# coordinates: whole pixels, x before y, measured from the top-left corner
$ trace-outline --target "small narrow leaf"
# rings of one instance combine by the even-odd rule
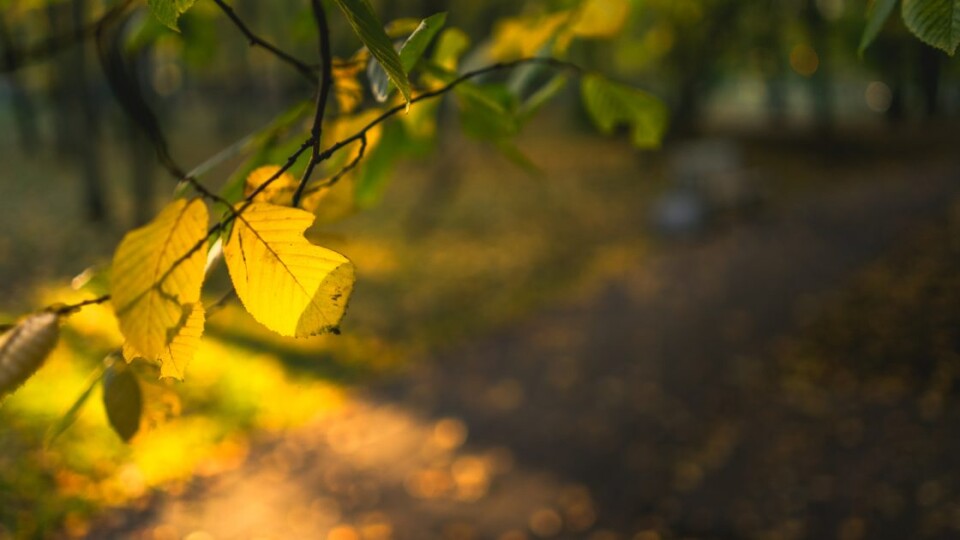
[[[553,77],[530,95],[521,105],[519,111],[519,118],[524,122],[529,120],[548,102],[561,92],[566,85],[567,81],[567,77],[561,74]]]
[[[629,125],[631,129],[631,140],[634,145],[641,148],[658,147],[667,126],[668,114],[666,107],[658,98],[634,88],[613,82],[599,76],[590,74],[583,77],[581,84],[581,94],[588,113],[598,128],[605,133],[612,133],[617,126],[622,124]]]
[[[133,370],[128,368],[124,363],[116,362],[107,369],[103,379],[103,402],[109,423],[114,430],[124,441],[128,441],[139,431],[143,408],[142,390]]]
[[[923,42],[943,50],[952,56],[960,44],[960,0],[903,0],[902,9],[902,17],[907,27]]]
[[[411,86],[398,54],[368,0],[334,0],[345,15],[351,27],[376,60],[380,63],[391,81],[398,89],[406,102],[410,102],[411,92]]]
[[[154,16],[163,24],[173,30],[179,32],[178,24],[178,20],[180,16],[188,11],[194,4],[196,0],[147,0],[147,4]]]
[[[446,13],[439,13],[421,21],[399,49],[399,56],[405,74],[409,74],[423,55],[429,45],[436,35],[442,29],[446,19]],[[371,90],[377,101],[384,102],[389,96],[392,89],[388,75],[380,63],[375,59],[368,64],[367,76],[370,82]]]
[[[49,431],[45,443],[48,448],[51,445],[71,426],[75,423],[83,406],[87,401],[95,388],[102,380],[105,374],[102,363],[91,377],[86,387],[83,391],[55,425]]]
[[[336,332],[344,313],[355,281],[353,264],[345,257],[331,250],[312,244],[302,235],[315,219],[312,214],[303,210],[264,203],[252,203],[236,220],[231,235],[224,247],[224,255],[231,278],[237,294],[247,311],[260,323],[281,335],[303,337],[326,332]]]
[[[148,360],[160,362],[165,373],[179,373],[189,359],[178,355],[187,352],[180,341],[196,331],[196,305],[199,301],[206,260],[206,250],[194,248],[205,240],[207,232],[208,216],[206,206],[198,199],[188,201],[181,199],[171,203],[150,223],[127,234],[119,246],[113,258],[111,293],[121,332],[127,340],[126,348]]]
[[[870,5],[867,12],[867,22],[859,46],[858,51],[861,57],[869,46],[875,39],[886,23],[894,9],[898,0],[873,0]]]
[[[407,39],[402,46],[399,54],[404,71],[408,73],[413,69],[437,34],[442,28],[446,21],[447,14],[443,12],[433,15],[421,21],[419,25]]]
[[[59,316],[50,312],[41,312],[27,317],[0,336],[0,398],[15,390],[37,371],[55,346],[59,336]]]

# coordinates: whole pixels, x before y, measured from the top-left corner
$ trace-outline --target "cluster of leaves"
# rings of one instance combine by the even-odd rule
[[[952,56],[960,45],[960,0],[898,0],[872,0],[867,12],[867,24],[860,43],[861,54],[867,49],[887,23],[898,3],[901,3],[901,15],[904,23],[913,34],[922,41],[946,52]]]
[[[321,65],[318,71],[257,38],[225,3],[217,3],[246,36],[304,73],[317,72],[317,94],[312,106],[298,103],[261,132],[228,151],[249,156],[217,194],[199,182],[209,163],[181,176],[176,197],[149,224],[129,232],[116,249],[110,271],[110,282],[103,296],[70,306],[56,306],[25,318],[0,339],[0,393],[11,392],[37,369],[56,341],[60,320],[89,304],[111,301],[124,341],[117,357],[159,366],[159,376],[181,379],[202,338],[207,310],[201,301],[205,278],[221,260],[225,263],[235,294],[256,322],[283,336],[302,337],[339,331],[355,281],[354,265],[342,254],[309,242],[303,233],[313,224],[334,221],[379,200],[393,162],[405,154],[420,152],[435,141],[439,97],[452,92],[457,98],[464,132],[495,143],[509,156],[523,158],[510,142],[527,120],[566,85],[568,74],[580,75],[582,103],[598,128],[607,134],[622,126],[629,128],[631,141],[638,147],[658,146],[666,127],[667,109],[655,97],[564,61],[574,39],[610,37],[618,32],[629,8],[629,0],[585,0],[569,8],[545,13],[529,13],[500,22],[488,47],[491,65],[463,73],[458,68],[471,43],[464,31],[445,27],[446,14],[382,24],[367,0],[334,0],[363,46],[348,59],[332,57],[325,14],[320,0],[312,1],[320,39]],[[138,431],[144,399],[136,373],[121,362],[109,362],[102,379],[107,416],[119,435],[128,440]],[[147,6],[161,23],[176,31],[179,17],[193,7],[193,0],[147,0]],[[507,82],[478,82],[483,76],[510,71]],[[76,413],[88,390],[68,416]],[[401,122],[384,123],[397,114]],[[211,208],[221,212],[211,219]]]

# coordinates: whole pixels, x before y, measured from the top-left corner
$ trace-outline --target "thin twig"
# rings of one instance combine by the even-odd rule
[[[323,182],[316,184],[306,191],[306,193],[312,193],[322,189],[331,187],[337,183],[341,178],[358,166],[360,162],[364,157],[367,146],[367,137],[364,133],[360,139],[360,147],[357,154],[354,158],[332,177]]]
[[[316,68],[312,67],[261,38],[252,32],[249,28],[235,12],[232,7],[227,4],[222,0],[213,0],[231,21],[247,39],[251,46],[258,46],[268,51],[273,54],[278,58],[292,66],[303,76],[311,82],[316,82]]]
[[[209,318],[213,314],[224,308],[229,301],[236,297],[236,290],[232,288],[218,300],[205,308],[205,316]]]
[[[324,8],[319,0],[310,0],[318,33],[318,46],[321,59],[321,69],[314,121],[311,130],[311,137],[313,142],[311,156],[303,175],[292,199],[292,207],[298,207],[305,188],[316,165],[321,161],[319,157],[323,121],[328,101],[329,93],[333,82],[332,73],[332,57],[329,38],[329,29]]]
[[[468,80],[493,72],[511,69],[524,64],[541,64],[558,69],[570,70],[580,74],[584,72],[583,68],[571,62],[547,57],[528,57],[506,62],[501,62],[462,74],[442,87],[418,95],[409,101],[410,105],[422,101],[442,96]],[[408,104],[402,103],[387,110],[370,122],[355,134],[339,141],[320,153],[319,162],[327,159],[343,147],[365,136],[369,130],[395,115],[407,109]]]
[[[196,178],[192,176],[187,176],[180,180],[187,183],[191,186],[203,197],[213,202],[219,203],[224,206],[229,210],[232,211],[232,206],[230,202],[208,189]]]
[[[337,183],[341,177],[348,173],[355,168],[363,158],[367,147],[368,140],[365,132],[360,139],[360,147],[357,155],[350,163],[345,166],[335,175],[326,182],[320,187],[330,187]]]
[[[102,295],[102,296],[86,300],[73,304],[60,306],[53,308],[48,308],[49,311],[59,316],[65,316],[76,312],[87,306],[101,304],[105,303],[111,299],[111,295]]]

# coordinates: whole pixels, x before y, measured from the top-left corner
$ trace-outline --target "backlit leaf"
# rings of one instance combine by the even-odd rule
[[[863,54],[868,47],[874,40],[886,23],[894,9],[898,0],[873,0],[870,5],[867,12],[867,23],[863,33],[859,47],[859,54]]]
[[[204,308],[200,302],[184,305],[181,320],[171,332],[170,341],[158,358],[152,359],[160,363],[160,376],[183,380],[187,364],[192,360],[200,343],[203,332],[205,320]],[[151,359],[150,357],[142,354],[129,341],[124,343],[122,350],[123,357],[130,363],[137,358]]]
[[[194,4],[196,0],[147,0],[148,6],[155,17],[164,25],[175,31],[179,31],[178,24],[179,17],[190,9]]]
[[[56,344],[59,336],[59,316],[50,312],[42,312],[27,317],[0,336],[0,398],[15,390],[32,375],[37,371]]]
[[[919,39],[928,44],[943,50],[952,56],[960,43],[960,0],[903,0],[902,9],[902,16],[906,25]]]
[[[444,69],[451,72],[456,72],[460,58],[469,47],[470,43],[469,36],[462,30],[458,28],[448,28],[441,33],[433,52],[432,59],[435,64]]]
[[[355,282],[354,268],[351,262],[341,254],[312,244],[304,238],[303,233],[314,222],[314,216],[308,211],[264,203],[252,203],[236,220],[231,235],[224,247],[224,255],[231,278],[238,296],[246,309],[258,322],[281,335],[303,337],[326,332],[337,332]]]
[[[129,441],[139,430],[143,407],[142,390],[134,372],[123,363],[118,362],[113,364],[107,369],[103,379],[103,401],[109,423],[116,433],[125,441]]]
[[[618,33],[623,27],[629,14],[630,8],[629,0],[586,0],[577,12],[573,23],[570,29],[573,34],[578,36],[595,38],[604,37],[610,37]]]
[[[284,172],[277,177],[265,188],[254,196],[253,200],[257,202],[269,202],[275,204],[282,205],[290,203],[299,183],[289,172]],[[253,193],[263,184],[278,174],[282,167],[275,165],[265,165],[254,170],[247,177],[244,188],[244,196],[248,197]]]
[[[542,16],[528,16],[502,20],[495,26],[489,53],[492,58],[499,61],[507,61],[537,55],[548,42],[553,39],[570,19],[571,11],[561,11]]]
[[[364,95],[363,86],[358,79],[359,74],[363,71],[369,60],[369,52],[362,49],[349,60],[341,63],[334,62],[331,72],[333,77],[333,92],[338,104],[340,114],[350,114],[362,103]]]
[[[659,147],[667,125],[668,113],[665,105],[657,98],[640,90],[610,81],[597,75],[590,74],[583,77],[581,84],[581,92],[584,104],[591,118],[601,131],[609,134],[619,125],[628,125],[631,129],[631,140],[635,146],[642,148]]]
[[[148,360],[160,362],[164,375],[181,376],[183,368],[189,360],[190,347],[184,346],[193,342],[192,336],[202,331],[202,309],[197,312],[206,259],[206,249],[194,249],[205,240],[207,232],[208,216],[206,207],[200,199],[189,201],[180,199],[171,203],[150,223],[127,234],[119,246],[113,258],[111,295],[121,331],[127,341],[126,348]]]
[[[376,60],[380,63],[391,81],[399,90],[405,101],[409,102],[411,94],[411,87],[398,54],[394,47],[391,39],[387,36],[382,24],[374,12],[368,0],[334,0],[345,15],[351,27]]]

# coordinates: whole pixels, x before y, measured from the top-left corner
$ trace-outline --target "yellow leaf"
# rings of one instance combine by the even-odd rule
[[[364,72],[368,61],[369,53],[364,47],[348,61],[334,62],[331,71],[333,78],[333,91],[338,103],[340,114],[350,114],[362,103],[364,95],[364,85],[359,81],[360,74]]]
[[[144,358],[161,363],[163,373],[178,376],[189,359],[183,346],[184,337],[202,332],[202,310],[198,332],[195,304],[199,303],[207,250],[195,248],[207,235],[208,215],[205,204],[199,199],[188,201],[181,199],[171,203],[150,223],[127,234],[121,242],[113,258],[111,293],[121,332],[127,340],[128,348]]]
[[[564,24],[568,22],[570,17],[570,11],[562,11],[542,16],[527,16],[503,20],[495,26],[489,55],[497,61],[507,61],[519,58],[535,56],[550,39],[554,37]]]
[[[202,304],[198,302],[183,306],[181,320],[175,328],[170,331],[172,337],[159,358],[153,359],[160,362],[161,370],[161,377],[171,377],[183,380],[186,366],[192,359],[199,345],[204,328],[205,314]],[[131,342],[127,341],[123,345],[122,352],[125,359],[129,362],[136,358],[149,358],[139,352]]]
[[[345,311],[355,279],[353,265],[346,257],[331,250],[311,244],[302,234],[315,220],[311,213],[303,210],[264,203],[252,203],[236,220],[232,233],[224,246],[224,257],[237,294],[247,311],[260,323],[281,335],[303,337],[337,330]]]
[[[328,224],[340,221],[356,213],[359,209],[356,199],[356,184],[354,175],[352,172],[342,178],[332,186],[321,187],[308,190],[301,202],[301,207],[314,214],[317,224]]]
[[[257,202],[268,202],[281,205],[290,203],[299,183],[289,172],[284,172],[252,199]],[[244,191],[244,196],[247,197],[268,180],[272,178],[280,171],[281,167],[276,165],[266,165],[256,169],[249,174],[245,182]]]
[[[615,36],[623,27],[629,14],[630,8],[629,0],[586,0],[579,9],[571,29],[572,33],[581,37],[597,38]]]

